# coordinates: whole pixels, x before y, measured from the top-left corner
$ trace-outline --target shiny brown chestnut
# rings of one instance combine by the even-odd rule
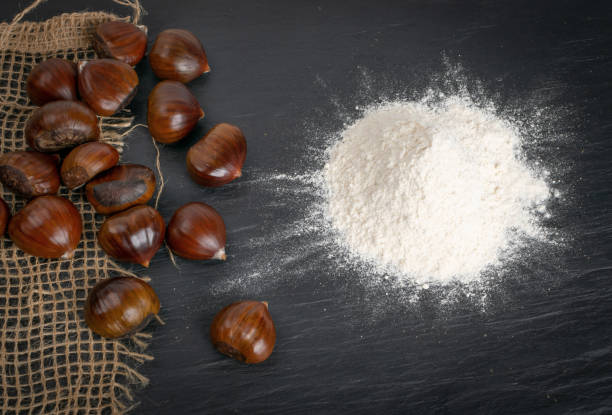
[[[188,89],[185,85],[177,81],[167,80],[157,84],[150,94],[148,100],[148,125],[151,135],[158,141],[164,143],[173,143],[185,137],[195,126],[200,118],[204,118],[204,113],[195,97]]]
[[[0,181],[6,186],[13,191],[28,198],[38,196],[57,193],[60,184],[59,175],[57,167],[57,159],[51,155],[30,151],[16,151],[0,155]]]
[[[89,142],[81,145],[75,148],[67,155],[62,164],[61,169],[61,177],[64,184],[71,189],[75,189],[85,184],[98,174],[113,167],[118,163],[119,157],[119,153],[114,147],[109,144],[101,142]]]
[[[275,346],[276,336],[275,328],[266,302],[250,301],[242,301],[226,306],[215,317],[210,328],[210,334],[213,345],[222,353],[244,363],[259,363],[267,359],[271,354]]]
[[[147,34],[132,23],[117,21],[108,21],[97,26],[94,35],[94,48],[99,58],[111,58],[122,61],[131,66],[136,65],[145,55],[147,44]]]
[[[148,268],[150,261],[163,243],[165,232],[165,225],[163,219],[157,210],[147,205],[138,205],[127,210],[108,217],[101,227],[97,237],[101,246],[108,255],[120,261],[136,263]]]
[[[202,74],[210,71],[210,67],[208,63],[205,51],[199,39],[190,32],[186,30],[176,29],[169,29],[161,32],[157,37],[150,52],[149,57],[150,64],[157,77],[161,79],[167,79],[179,81],[183,83],[187,83],[198,77]]]
[[[167,227],[166,238],[168,245],[173,252],[182,257],[189,259],[199,260],[216,259],[225,260],[226,229],[222,217],[209,205],[199,202],[191,202],[179,208],[172,217]]]
[[[70,100],[75,101],[78,99],[77,92],[77,74],[76,63],[58,58],[51,58],[40,63],[33,68],[27,79],[26,88],[28,96],[34,105],[41,106],[49,102],[61,100]]]
[[[86,191],[87,199],[97,212],[106,215],[121,211],[135,205],[146,203],[153,195],[156,184],[155,176],[152,170],[145,166],[134,164],[124,164],[113,167],[95,178],[86,185]]]
[[[111,116],[129,104],[135,95],[139,81],[137,74],[132,67],[124,62],[113,59],[96,59],[98,60],[80,61],[78,65],[78,84],[79,92],[84,102],[92,108],[97,114],[105,116]]]
[[[246,157],[246,141],[242,131],[237,127],[226,123],[222,123],[215,126],[201,139],[188,150],[186,162],[188,170],[194,181],[204,186],[215,187],[223,185],[241,176],[241,170]]]
[[[8,230],[9,236],[18,247],[25,252],[38,257],[67,259],[72,257],[80,241],[82,232],[82,223],[80,214],[76,207],[67,199],[57,196],[41,196],[32,200],[22,209],[13,216],[9,223]]]
[[[8,206],[5,201],[1,198],[0,199],[0,237],[1,237],[5,234],[7,225],[9,220],[10,220],[11,215],[10,210]]]
[[[83,103],[75,101],[55,101],[46,104],[34,111],[28,120],[25,127],[25,137],[29,146],[37,151],[48,152],[53,152],[68,148],[90,141],[99,140],[100,132],[97,115]]]
[[[90,292],[86,301],[84,309],[85,320],[90,329],[99,335],[106,338],[118,338],[141,331],[160,310],[160,303],[158,297],[152,287],[141,279],[130,276],[122,276],[106,279],[96,284]]]

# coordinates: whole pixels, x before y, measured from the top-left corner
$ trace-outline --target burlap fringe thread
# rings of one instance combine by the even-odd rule
[[[82,320],[82,310],[88,291],[97,281],[119,274],[130,274],[111,261],[97,245],[95,234],[103,219],[97,216],[80,191],[71,192],[62,187],[60,194],[73,202],[81,212],[84,226],[83,237],[74,259],[70,261],[46,260],[30,256],[17,249],[8,238],[0,238],[0,414],[78,414],[124,413],[132,409],[133,396],[129,387],[129,383],[146,384],[149,380],[131,366],[151,360],[152,356],[142,352],[149,342],[150,334],[140,333],[127,340],[107,340],[92,334]],[[74,60],[94,58],[95,54],[91,46],[91,36],[96,25],[110,19],[139,23],[143,11],[138,0],[112,0],[133,10],[133,17],[121,17],[105,12],[88,12],[63,14],[42,22],[20,22],[26,14],[46,0],[37,0],[17,15],[12,22],[0,24],[0,152],[26,149],[22,130],[33,108],[28,101],[25,89],[27,75],[33,66],[47,58],[58,57]],[[125,138],[134,119],[127,111],[116,116],[101,118],[102,139],[122,151]],[[14,213],[26,202],[5,190],[0,193]]]
[[[157,193],[154,204],[155,209],[159,208],[158,207],[160,198],[162,193],[165,186],[165,178],[162,171],[161,166],[161,154],[159,146],[156,140],[151,136],[151,140],[154,147],[156,151],[155,165],[158,175],[160,181]],[[172,263],[176,269],[180,269],[176,261],[174,254],[165,241],[164,243],[170,259]],[[129,135],[130,132],[137,128],[141,127],[148,128],[148,126],[144,124],[136,124],[129,129],[124,135]]]

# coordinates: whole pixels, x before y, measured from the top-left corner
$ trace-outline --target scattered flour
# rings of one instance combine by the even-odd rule
[[[434,105],[421,102],[398,102],[385,104],[366,111],[362,117],[343,131],[339,140],[330,148],[328,161],[323,172],[327,188],[327,213],[333,226],[339,233],[341,242],[348,250],[381,270],[424,283],[431,281],[442,283],[454,280],[468,282],[476,279],[488,267],[500,265],[501,258],[520,245],[525,238],[543,238],[543,231],[538,225],[538,219],[546,214],[546,202],[552,194],[545,181],[525,164],[521,155],[521,138],[517,129],[488,110],[479,108],[462,98],[452,97]]]
[[[311,289],[316,302],[326,303],[332,297],[341,296],[347,304],[360,304],[374,320],[406,311],[427,318],[500,307],[524,291],[513,289],[518,284],[529,284],[529,289],[546,292],[566,275],[565,263],[570,243],[559,216],[571,198],[571,187],[565,182],[572,163],[558,148],[573,139],[566,121],[574,113],[541,95],[509,95],[498,103],[484,87],[458,66],[446,62],[447,69],[420,86],[364,70],[349,95],[318,76],[314,86],[321,89],[321,105],[298,123],[290,140],[284,138],[283,145],[294,147],[289,154],[299,155],[276,165],[250,166],[241,180],[229,184],[231,196],[222,200],[229,209],[236,204],[235,193],[245,195],[240,202],[249,218],[260,218],[244,227],[228,227],[229,252],[239,253],[223,266],[229,277],[210,286],[213,295],[270,298],[276,287],[294,286],[296,293]],[[278,129],[267,133],[285,137],[286,131]]]

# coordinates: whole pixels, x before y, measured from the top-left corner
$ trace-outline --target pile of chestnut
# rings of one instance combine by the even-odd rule
[[[82,223],[79,211],[68,199],[56,195],[61,182],[72,191],[83,187],[88,201],[98,214],[108,215],[97,235],[100,246],[111,258],[147,267],[165,239],[170,249],[179,256],[192,260],[225,259],[226,230],[222,217],[208,204],[193,201],[179,208],[166,226],[160,212],[146,204],[155,192],[156,180],[152,169],[138,164],[119,164],[119,153],[112,145],[99,141],[101,134],[98,116],[111,116],[127,106],[135,95],[139,79],[133,67],[144,57],[147,47],[147,34],[131,23],[112,21],[98,25],[93,38],[98,59],[73,62],[56,58],[45,60],[33,68],[27,80],[27,93],[32,103],[38,106],[26,123],[24,137],[31,150],[10,152],[0,155],[0,180],[5,187],[30,200],[12,219],[8,206],[0,198],[0,231],[3,235],[8,224],[8,234],[17,247],[29,254],[40,257],[70,259],[81,240]],[[202,43],[187,30],[168,29],[158,35],[149,54],[149,61],[155,75],[162,80],[152,90],[148,99],[148,127],[153,139],[163,143],[174,143],[184,138],[204,115],[198,101],[185,85],[210,70]],[[107,338],[121,337],[141,330],[160,309],[159,299],[150,285],[138,278],[123,276],[100,281],[90,292],[85,307],[85,320],[93,331]],[[275,329],[265,303],[247,301],[230,305],[219,312],[211,327],[211,339],[219,351],[247,363],[264,361],[272,352],[275,341]],[[186,161],[188,172],[202,186],[221,186],[239,177],[246,155],[246,139],[238,127],[223,123],[215,126],[188,151]]]

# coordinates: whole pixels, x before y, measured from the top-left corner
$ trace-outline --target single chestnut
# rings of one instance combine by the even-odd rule
[[[90,291],[84,307],[84,314],[85,320],[90,329],[99,335],[106,338],[119,338],[142,330],[160,310],[160,304],[159,299],[152,287],[144,281],[138,278],[130,276],[121,276],[104,280],[96,284]]]
[[[195,126],[200,118],[204,118],[204,113],[195,97],[184,84],[177,81],[167,80],[157,84],[150,94],[148,100],[148,125],[151,135],[158,141],[164,143],[173,143],[185,137]]]
[[[75,101],[55,101],[46,104],[34,111],[28,120],[25,127],[25,137],[29,146],[37,151],[52,152],[72,147],[85,142],[99,140],[100,132],[97,115],[83,103]]]
[[[97,59],[88,61],[80,61],[78,65],[78,84],[79,92],[84,102],[92,108],[97,114],[105,116],[111,116],[129,104],[135,95],[139,81],[137,74],[132,67],[124,62],[113,59]]]
[[[225,260],[226,229],[222,218],[217,211],[207,204],[200,202],[191,202],[179,208],[172,217],[168,225],[166,238],[168,245],[173,252],[182,257],[189,259],[199,260],[216,259]]]
[[[223,185],[241,176],[241,170],[246,157],[246,141],[242,131],[237,127],[226,123],[222,123],[215,126],[201,139],[188,150],[186,162],[188,170],[194,181],[204,186],[215,187]]]
[[[34,105],[41,106],[49,102],[61,100],[70,100],[75,101],[78,99],[77,92],[77,74],[76,63],[58,58],[50,58],[40,63],[33,68],[27,79],[26,88],[28,96]]]
[[[5,234],[7,225],[9,220],[10,220],[11,215],[9,207],[6,203],[1,197],[0,200],[0,237],[1,237]]]
[[[183,83],[187,83],[198,77],[202,74],[210,71],[210,67],[207,60],[206,54],[202,45],[198,38],[189,31],[180,29],[168,29],[159,33],[153,45],[149,55],[150,64],[156,76],[161,79],[167,79],[179,81]]]
[[[275,328],[266,302],[250,301],[240,301],[225,307],[215,316],[210,328],[210,334],[213,345],[222,353],[244,363],[259,363],[267,359],[271,354],[275,346],[276,336]]]
[[[101,142],[89,142],[81,145],[75,148],[67,155],[62,164],[61,169],[61,177],[64,184],[71,189],[75,189],[85,184],[98,174],[113,167],[118,163],[119,157],[119,153],[112,145]]]
[[[56,158],[50,155],[32,151],[15,151],[0,155],[0,181],[6,186],[13,191],[28,198],[38,196],[57,193],[59,188],[60,182]]]
[[[68,259],[72,257],[81,239],[82,227],[81,215],[75,206],[67,199],[57,196],[41,196],[32,200],[22,209],[15,214],[9,222],[8,231],[10,237],[17,246],[26,253],[39,257]]]
[[[97,212],[106,215],[121,211],[135,205],[146,203],[153,195],[156,184],[155,176],[152,170],[148,167],[136,164],[122,164],[114,167],[101,174],[86,184],[86,191],[87,199]]]
[[[139,205],[109,217],[103,223],[98,234],[98,240],[101,246],[108,255],[120,261],[136,263],[148,268],[150,261],[163,243],[165,232],[165,225],[163,219],[157,210],[147,205]]]
[[[94,35],[94,48],[99,58],[113,58],[122,61],[131,66],[133,66],[140,62],[145,54],[147,46],[147,34],[132,23],[117,21],[108,21],[97,26]]]

